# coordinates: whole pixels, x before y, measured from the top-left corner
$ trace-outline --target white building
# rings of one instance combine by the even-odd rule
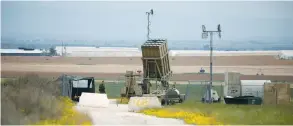
[[[137,57],[135,56],[139,57],[141,56],[141,52],[138,48],[134,48],[116,47],[72,47],[68,46],[66,47],[58,46],[54,49],[56,49],[57,54],[61,56],[63,55],[71,57]]]
[[[280,51],[278,57],[279,55],[279,59],[292,60],[293,60],[293,50],[284,50]]]
[[[44,53],[44,51],[39,49],[31,50],[14,49],[1,49],[1,56],[42,56]]]
[[[255,55],[272,56],[277,56],[279,53],[279,51],[215,51],[217,50],[213,51],[213,55],[216,56],[251,56]],[[202,50],[171,50],[172,54],[175,56],[208,56],[210,55],[210,51]]]
[[[80,47],[68,46],[64,47],[60,46],[58,46],[54,49],[56,49],[58,55],[64,55],[72,57],[141,57],[142,55],[141,51],[139,48],[119,47]],[[216,56],[251,56],[255,55],[272,56],[276,56],[280,55],[280,51],[213,51],[213,55]],[[169,56],[208,56],[210,55],[210,51],[202,50],[170,50],[169,52]],[[291,55],[292,57],[292,51],[288,53],[288,51],[283,51],[282,55],[286,55],[287,56]]]
[[[241,80],[241,96],[248,96],[263,97],[264,95],[264,84],[267,83],[271,83],[271,81],[269,80]]]

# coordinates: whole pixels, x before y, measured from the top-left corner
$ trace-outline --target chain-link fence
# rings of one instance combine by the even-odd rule
[[[189,83],[185,85],[185,92],[184,89],[180,92],[186,94],[186,100],[197,101],[201,101],[201,100],[204,96],[207,90],[207,87],[210,82],[208,81],[202,80],[204,81],[195,81],[191,80],[187,82]],[[219,97],[222,97],[223,95],[223,82],[221,81],[213,81],[212,84],[212,89],[216,90]]]
[[[180,92],[181,94],[185,94],[187,100],[200,101],[203,96],[204,92],[206,91],[207,85],[208,83],[209,85],[209,81],[170,81],[170,86],[173,86],[174,83],[176,83],[175,86]],[[109,98],[119,98],[120,96],[120,92],[122,87],[125,86],[125,80],[122,78],[120,78],[116,80],[104,80],[105,82],[106,92]],[[219,96],[223,97],[223,82],[218,81],[214,81],[213,84],[213,89],[217,91]],[[151,82],[151,90],[155,90],[158,89],[161,83],[160,82],[152,81]],[[96,79],[96,90],[98,93],[98,86],[101,82],[104,79]],[[139,79],[137,79],[137,82],[142,81]]]
[[[196,101],[200,101],[204,94],[206,90],[209,83],[209,81],[201,80],[203,81],[191,80],[189,81],[170,81],[170,86],[171,86],[175,83],[176,83],[175,87],[179,90],[181,94],[185,94],[187,100]],[[115,80],[108,80],[100,79],[96,79],[96,92],[98,92],[98,86],[101,82],[103,80],[105,81],[106,92],[109,98],[119,98],[120,96],[120,92],[122,87],[125,86],[125,81],[122,77]],[[264,86],[262,85],[241,85],[239,89],[236,90],[238,90],[240,95],[247,95],[259,97],[263,98],[264,94]],[[213,89],[217,91],[218,95],[223,99],[224,95],[229,91],[236,91],[234,90],[224,90],[226,86],[228,86],[229,89],[229,85],[225,85],[223,81],[213,81]],[[152,86],[151,87],[152,90],[155,90],[160,84],[160,82],[152,81],[151,82]],[[291,96],[293,99],[293,88],[291,88]],[[142,81],[139,79],[137,79],[137,82]]]

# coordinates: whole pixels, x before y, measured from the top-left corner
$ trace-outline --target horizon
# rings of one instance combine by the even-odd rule
[[[220,41],[276,41],[276,43],[283,41],[293,42],[293,15],[289,13],[293,11],[293,1],[281,2],[215,2],[201,2],[197,1],[183,2],[154,2],[150,1],[146,2],[112,2],[93,1],[89,2],[57,1],[1,1],[1,15],[2,19],[1,24],[1,42],[6,38],[10,38],[22,40],[28,40],[41,39],[39,40],[51,39],[65,41],[73,41],[77,40],[90,41],[144,41],[146,38],[146,32],[147,18],[145,13],[152,8],[154,9],[154,14],[151,18],[151,38],[165,38],[171,41],[210,41],[201,39],[201,25],[205,24],[208,30],[216,29],[217,24],[221,24],[223,33],[221,39],[214,35],[215,42]]]

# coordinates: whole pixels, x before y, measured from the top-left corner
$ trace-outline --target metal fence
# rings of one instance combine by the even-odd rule
[[[196,101],[200,101],[204,94],[209,83],[209,81],[201,80],[203,81],[195,81],[191,80],[189,81],[170,81],[170,86],[171,86],[176,82],[175,86],[180,92],[181,93],[186,95],[186,99],[189,100]],[[120,97],[120,92],[121,88],[125,85],[125,81],[121,77],[120,79],[114,80],[105,80],[106,92],[107,93],[109,98],[116,98]],[[254,96],[263,98],[264,92],[264,86],[262,85],[242,85],[239,90],[241,95],[252,95]],[[213,81],[213,89],[217,91],[218,95],[223,99],[224,95],[224,90],[225,86],[223,81]],[[151,89],[155,89],[157,88],[156,83],[155,81],[151,81],[152,85]],[[98,86],[103,79],[97,79],[96,82],[96,88],[98,88]],[[293,99],[293,88],[291,88],[291,96]],[[157,85],[161,84],[157,81]],[[141,81],[139,78],[137,81]],[[98,89],[95,90],[98,91]]]
[[[207,90],[207,87],[209,83],[209,81],[201,80],[203,81],[196,81],[190,80],[186,86],[185,84],[185,91],[179,88],[180,92],[186,94],[186,100],[197,101],[201,101],[204,95]],[[223,82],[221,81],[213,81],[213,85],[212,89],[216,90],[218,94],[220,97],[224,95],[223,92]]]

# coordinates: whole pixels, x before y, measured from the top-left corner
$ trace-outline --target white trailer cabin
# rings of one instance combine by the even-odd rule
[[[267,83],[271,83],[271,81],[269,80],[241,80],[241,96],[252,96],[259,97],[263,98],[264,94],[264,84]]]

